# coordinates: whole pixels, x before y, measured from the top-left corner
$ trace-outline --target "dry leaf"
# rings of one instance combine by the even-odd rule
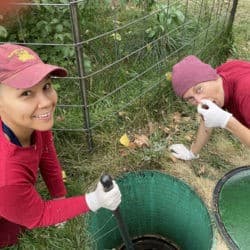
[[[205,174],[206,170],[205,166],[203,165],[199,170],[197,174],[200,176],[201,175]]]
[[[173,122],[176,123],[180,123],[181,121],[181,114],[179,112],[175,112],[173,116]]]
[[[192,117],[186,116],[182,118],[184,120],[182,121],[188,122],[192,119],[190,118]]]
[[[120,111],[119,113],[118,111],[118,116],[121,117],[125,117],[127,114],[128,113],[124,111]]]
[[[156,125],[151,122],[148,122],[149,131],[149,135],[153,134],[156,130]]]
[[[184,139],[185,138],[188,142],[190,142],[194,139],[192,139],[192,135],[185,135]]]
[[[119,151],[120,156],[124,157],[128,155],[129,153],[129,151],[127,150],[122,149],[120,150]]]
[[[141,135],[135,134],[135,140],[133,141],[136,146],[139,147],[139,148],[144,146],[149,147],[149,140],[147,136],[143,135]]]
[[[63,116],[57,116],[56,119],[56,121],[61,122],[65,120],[65,117]]]
[[[159,130],[160,129],[166,133],[167,135],[170,134],[171,130],[171,129],[167,127],[159,126]]]
[[[137,146],[134,142],[130,142],[129,145],[130,150],[131,149],[135,149]]]

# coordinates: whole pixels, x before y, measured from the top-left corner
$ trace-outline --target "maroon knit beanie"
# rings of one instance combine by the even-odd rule
[[[208,64],[206,64],[199,60],[196,56],[192,55],[190,55],[181,60],[181,61],[173,66],[172,75],[172,85],[175,92],[177,96],[183,97],[183,96],[188,89],[198,84],[198,83],[215,80],[218,78],[218,74],[217,74],[215,69],[214,69]]]

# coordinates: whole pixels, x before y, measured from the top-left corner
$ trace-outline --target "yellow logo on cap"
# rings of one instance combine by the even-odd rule
[[[29,60],[31,60],[35,59],[35,56],[29,53],[30,52],[24,49],[17,49],[13,51],[11,51],[13,52],[9,54],[8,58],[10,58],[14,56],[17,56],[20,61],[25,62]]]

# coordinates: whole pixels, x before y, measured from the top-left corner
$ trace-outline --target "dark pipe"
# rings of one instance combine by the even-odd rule
[[[133,244],[131,240],[126,226],[123,220],[118,206],[117,209],[113,211],[112,211],[115,217],[116,218],[120,233],[122,237],[127,250],[134,250]],[[113,187],[112,177],[110,175],[104,174],[106,175],[102,175],[100,181],[102,184],[104,188],[105,193],[106,192],[110,191]]]

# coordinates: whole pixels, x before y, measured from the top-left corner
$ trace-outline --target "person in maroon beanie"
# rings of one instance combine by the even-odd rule
[[[57,95],[51,81],[51,76],[65,77],[68,73],[64,68],[43,63],[37,54],[29,48],[8,43],[0,45],[0,150],[1,154],[0,161],[0,247],[6,247],[17,243],[20,235],[24,230],[55,225],[66,221],[74,217],[90,211],[95,211],[103,207],[114,211],[121,202],[121,193],[115,181],[113,181],[114,188],[108,192],[104,192],[103,185],[99,182],[95,190],[84,195],[66,198],[66,189],[63,182],[61,167],[57,157],[52,134],[53,118],[57,100]],[[43,200],[35,188],[39,170],[45,182],[51,196],[51,200]]]
[[[224,128],[228,130],[244,144],[250,147],[250,61],[231,60],[221,65],[215,69],[202,61],[193,54],[184,58],[179,62],[173,66],[172,75],[172,86],[175,93],[185,101],[197,106],[197,111],[202,117],[195,141],[191,145],[190,149],[182,144],[174,144],[169,147],[170,150],[175,157],[184,160],[188,160],[197,159],[202,148],[206,144],[210,137],[212,132],[212,128]]]

